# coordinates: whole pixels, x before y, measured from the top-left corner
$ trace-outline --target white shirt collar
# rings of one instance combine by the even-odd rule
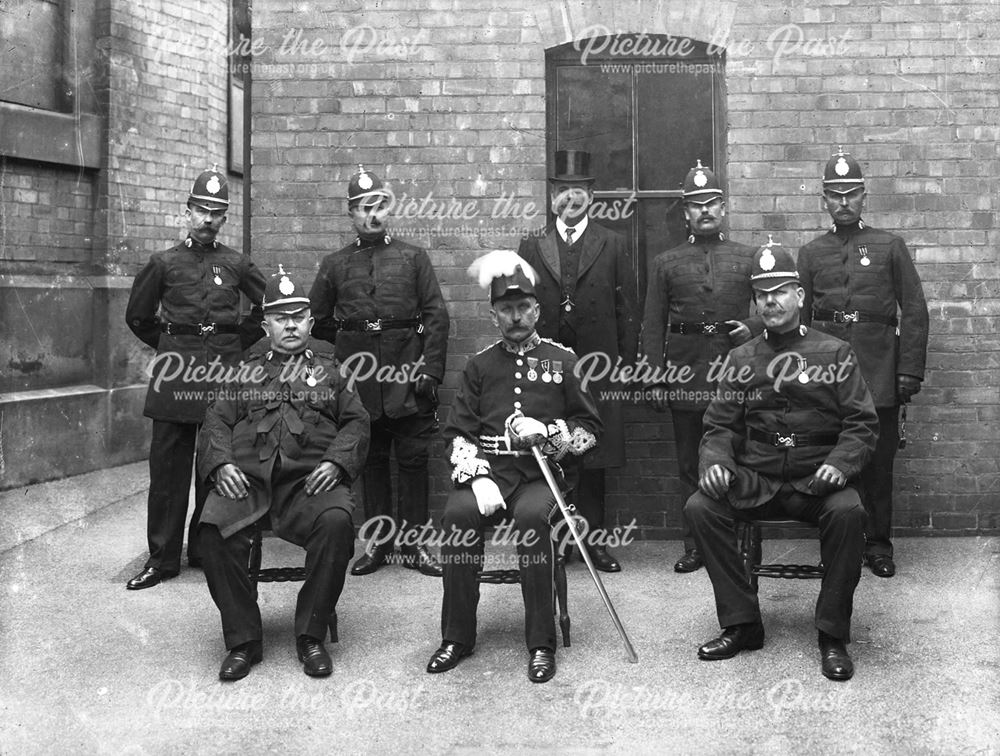
[[[578,240],[587,228],[589,221],[589,216],[585,214],[581,220],[574,226],[574,241]],[[561,238],[566,242],[566,229],[569,227],[562,218],[557,216],[556,219],[556,228]]]

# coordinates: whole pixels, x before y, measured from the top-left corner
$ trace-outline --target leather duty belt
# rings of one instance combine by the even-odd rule
[[[161,323],[161,331],[166,334],[171,335],[194,335],[203,337],[214,334],[236,334],[240,333],[240,326],[236,324],[219,324],[213,323],[201,324],[181,324],[166,322]]]
[[[838,433],[769,433],[750,428],[747,435],[750,440],[781,448],[792,448],[808,446],[835,446],[840,438]]]
[[[406,319],[379,319],[373,320],[357,319],[335,320],[334,322],[338,330],[374,333],[378,333],[386,330],[415,328],[418,333],[422,333],[424,329],[420,318],[408,318]]]
[[[728,335],[728,325],[724,322],[670,322],[670,333],[704,335],[716,335],[721,334]]]
[[[813,310],[813,320],[840,323],[873,322],[895,327],[898,322],[895,316],[888,317],[878,314],[873,314],[855,310],[854,311]]]
[[[511,439],[505,435],[493,436],[485,435],[479,437],[479,442],[480,448],[484,454],[492,456],[532,456],[530,451],[518,449],[512,449],[510,445]]]

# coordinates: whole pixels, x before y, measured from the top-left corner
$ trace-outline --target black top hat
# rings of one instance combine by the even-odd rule
[[[575,150],[557,150],[554,155],[555,163],[555,174],[549,177],[550,181],[567,182],[577,181],[582,182],[594,182],[594,177],[589,174],[590,152]]]

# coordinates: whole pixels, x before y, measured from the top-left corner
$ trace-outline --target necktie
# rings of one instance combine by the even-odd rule
[[[575,232],[575,227],[566,227],[566,241],[567,245],[572,245],[573,241],[573,237]]]

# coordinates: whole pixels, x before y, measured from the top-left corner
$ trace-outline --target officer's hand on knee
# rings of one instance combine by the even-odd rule
[[[218,468],[215,474],[215,487],[217,492],[226,498],[235,499],[242,499],[248,495],[249,481],[245,474],[234,464],[228,463]]]
[[[505,508],[505,503],[498,486],[492,479],[485,476],[481,476],[474,479],[471,484],[472,490],[476,498],[477,505],[482,515],[488,517],[492,515],[501,508]]]
[[[732,472],[720,465],[716,464],[711,466],[704,472],[699,481],[699,487],[702,492],[714,499],[721,499],[730,486],[734,476]]]
[[[342,473],[340,468],[336,464],[329,461],[323,461],[316,467],[306,480],[305,487],[305,492],[309,496],[328,491],[333,490],[340,481],[342,477]]]
[[[840,470],[833,466],[828,464],[824,464],[817,470],[809,484],[810,491],[815,495],[824,495],[833,491],[842,489],[847,483],[846,477]]]

